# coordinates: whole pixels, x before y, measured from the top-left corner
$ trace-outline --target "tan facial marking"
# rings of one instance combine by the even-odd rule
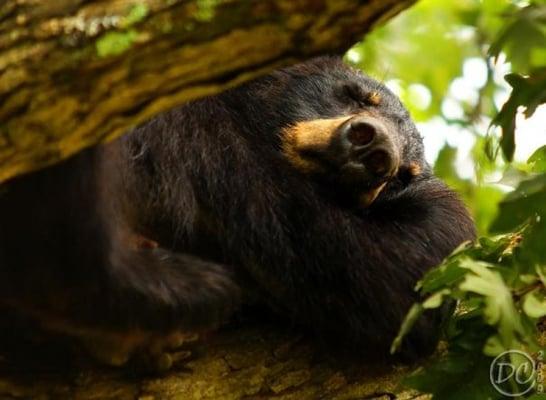
[[[409,165],[409,166],[408,170],[412,177],[413,176],[418,176],[422,171],[421,166],[416,162],[411,162]]]
[[[379,93],[377,92],[371,92],[366,99],[369,104],[374,105],[379,105],[381,101],[381,97]]]
[[[350,117],[345,116],[340,118],[330,119],[321,119],[309,121],[303,121],[284,129],[282,133],[282,148],[283,152],[289,161],[300,171],[306,173],[320,172],[322,168],[318,163],[305,157],[303,153],[307,152],[324,150],[330,145],[333,137],[336,132],[338,127]]]

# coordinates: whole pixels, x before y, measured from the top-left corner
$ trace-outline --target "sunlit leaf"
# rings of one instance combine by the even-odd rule
[[[530,157],[527,162],[531,165],[531,170],[534,172],[539,172],[546,173],[546,145],[536,150]]]
[[[467,271],[463,268],[460,267],[458,259],[453,261],[444,263],[440,266],[428,272],[420,283],[423,293],[431,293],[442,288],[448,287],[462,280]]]
[[[465,275],[464,281],[459,285],[460,289],[478,294],[484,296],[485,306],[483,315],[489,325],[496,325],[502,342],[507,347],[513,343],[516,337],[516,333],[522,332],[518,315],[509,289],[499,273],[491,269],[491,265],[481,262],[466,259],[462,261],[461,266],[470,270],[473,273]]]
[[[416,322],[424,311],[424,307],[420,304],[417,303],[412,306],[408,312],[395,339],[392,342],[390,351],[392,355],[397,352],[400,348],[402,344],[403,338],[409,333]]]
[[[422,302],[422,306],[426,309],[432,309],[440,307],[443,303],[443,298],[451,292],[447,289],[445,289],[435,293]]]
[[[526,294],[523,301],[523,310],[529,317],[534,318],[540,318],[546,315],[546,300],[543,296],[539,296],[539,294],[535,292],[531,292]]]

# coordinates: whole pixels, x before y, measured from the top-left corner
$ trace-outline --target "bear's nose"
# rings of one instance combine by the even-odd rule
[[[342,139],[348,151],[349,157],[352,162],[364,166],[367,170],[378,178],[389,177],[395,174],[400,162],[400,155],[394,140],[389,133],[386,127],[379,121],[370,117],[355,117],[345,122],[341,130]]]
[[[347,139],[354,145],[359,146],[366,146],[371,143],[376,135],[376,127],[372,124],[366,121],[359,120],[350,123],[348,129],[347,135]]]

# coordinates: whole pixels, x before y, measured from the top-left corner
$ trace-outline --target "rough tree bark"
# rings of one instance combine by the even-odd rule
[[[399,381],[414,367],[402,366],[380,366],[339,359],[339,355],[329,354],[307,338],[287,329],[280,324],[256,322],[228,326],[206,338],[202,338],[190,345],[191,355],[175,364],[166,374],[159,376],[144,376],[128,368],[110,369],[89,364],[89,359],[74,361],[58,343],[39,342],[24,356],[20,356],[20,349],[15,350],[18,360],[0,357],[0,400],[48,399],[109,400],[274,400],[356,400],[373,399],[424,400],[430,398],[402,388]],[[34,351],[43,352],[37,360]]]
[[[343,52],[376,24],[390,18],[415,0],[6,0],[0,2],[0,182],[58,161],[88,146],[113,138],[155,114],[186,101],[215,93],[281,66],[319,54]],[[191,358],[160,378],[135,379],[125,371],[92,367],[63,371],[47,364],[37,368],[20,368],[0,352],[0,399],[199,399],[343,399],[394,398],[380,393],[396,393],[398,379],[406,369],[399,367],[378,368],[349,365],[325,355],[310,344],[277,326],[261,325],[227,329],[215,334],[212,339],[197,345]],[[406,393],[397,398],[409,398],[411,394]]]
[[[371,27],[407,7],[412,0],[74,0],[3,0],[0,4],[0,182],[18,174],[39,168],[62,159],[87,146],[113,138],[157,113],[188,100],[215,93],[283,65],[321,53],[339,53],[357,40]]]

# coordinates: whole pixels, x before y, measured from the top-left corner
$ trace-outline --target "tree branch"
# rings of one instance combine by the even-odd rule
[[[213,94],[278,67],[318,54],[343,52],[376,23],[390,17],[411,4],[413,0],[203,0],[196,1],[168,0],[4,0],[0,6],[0,182],[13,176],[51,164],[97,142],[111,139],[160,112],[186,101]]]

